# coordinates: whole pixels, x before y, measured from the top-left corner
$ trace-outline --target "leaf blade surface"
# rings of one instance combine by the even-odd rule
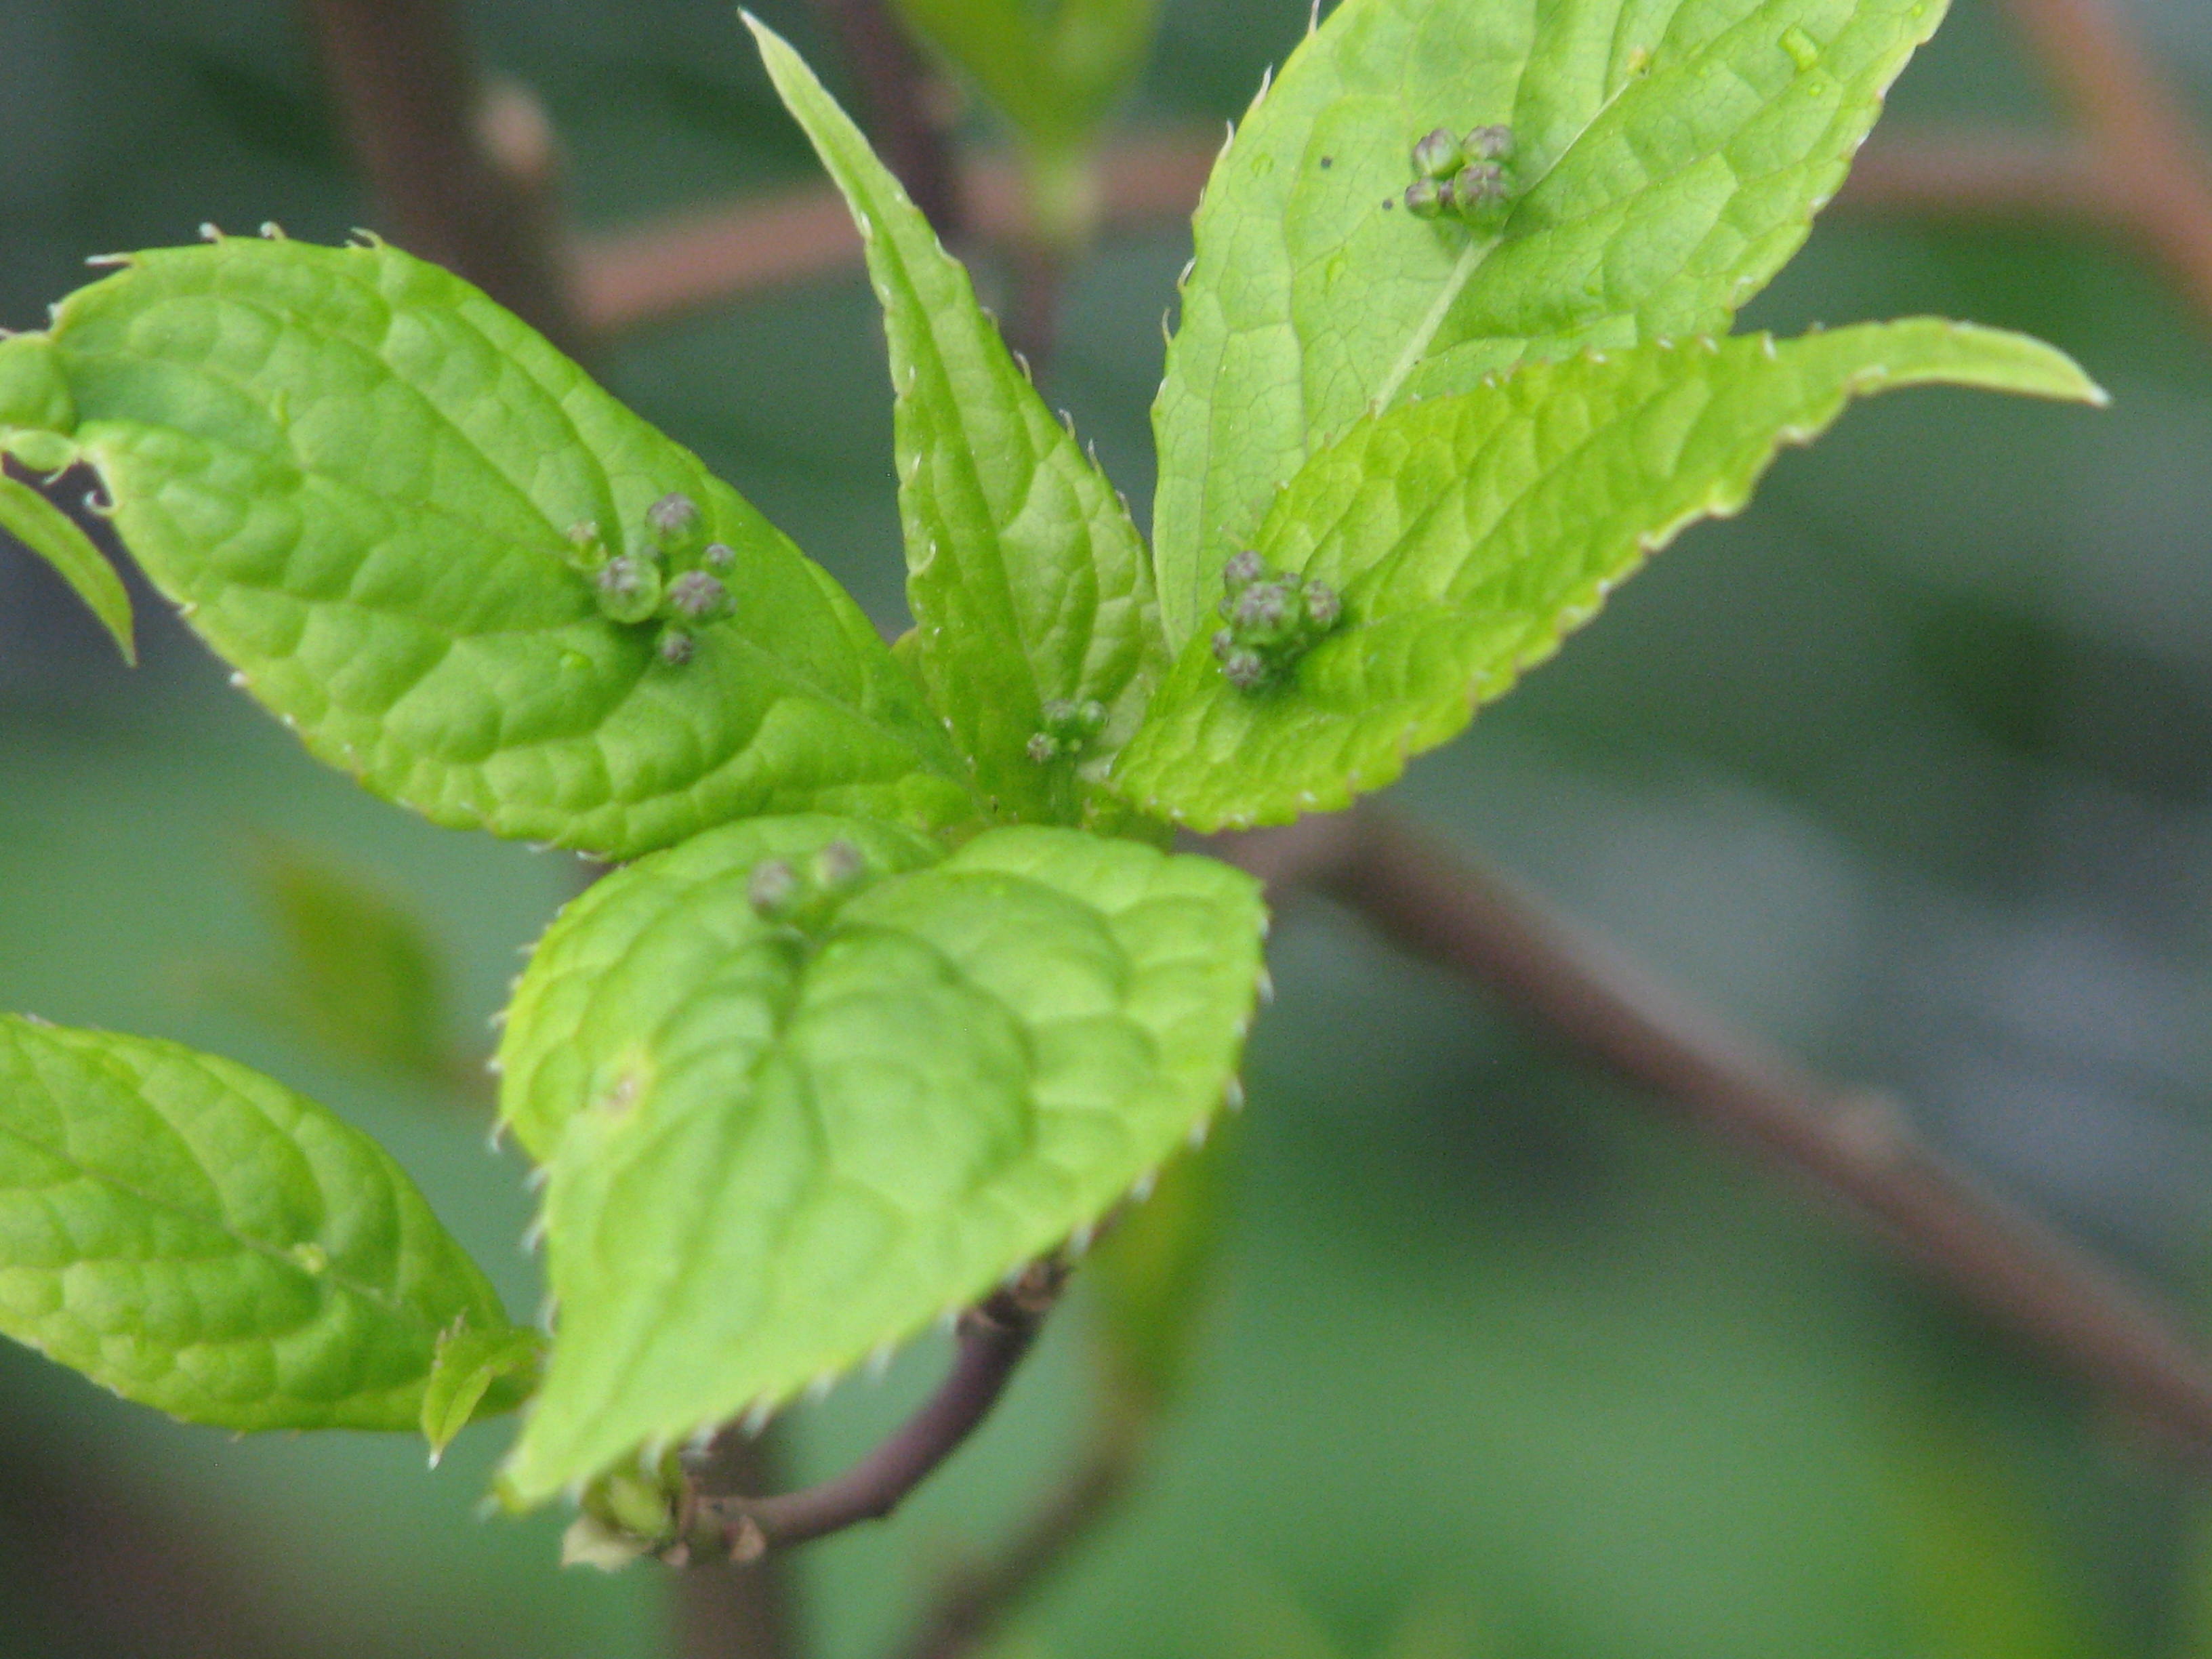
[[[280,1085],[231,1062],[155,1040],[46,1026],[0,1015],[0,1329],[126,1397],[192,1422],[239,1430],[334,1428],[405,1430],[415,1428],[440,1333],[459,1320],[484,1331],[508,1328],[492,1289],[393,1161],[365,1136]]]
[[[1079,813],[1079,763],[1106,759],[1134,728],[1164,659],[1146,549],[1112,486],[1047,406],[977,303],[970,281],[855,128],[788,45],[757,22],[752,24],[775,84],[846,197],[862,233],[874,286],[884,308],[896,403],[896,450],[917,672],[974,767],[977,784],[1006,818],[1069,822]],[[1106,727],[1077,750],[1038,762],[1026,750],[1045,726],[1045,704],[1092,702],[1106,708]]]
[[[520,1036],[532,1048],[567,1044],[592,1066],[624,1066],[633,1086],[597,1096],[570,1085],[545,1201],[550,1273],[562,1312],[552,1360],[505,1478],[520,1502],[537,1502],[642,1448],[671,1443],[842,1370],[986,1293],[1000,1278],[1091,1224],[1215,1110],[1230,1080],[1255,994],[1261,912],[1255,884],[1223,865],[1067,830],[1027,827],[988,831],[941,862],[884,877],[849,901],[816,938],[796,940],[750,917],[738,868],[669,907],[653,860],[610,879],[605,907],[550,935],[530,977],[602,954],[598,930],[626,939],[633,902],[663,916],[663,935],[714,934],[727,966],[626,1010],[627,1038],[561,1036],[568,1021]]]
[[[511,1327],[483,1332],[462,1323],[441,1334],[419,1414],[419,1427],[430,1449],[434,1468],[454,1437],[474,1420],[516,1408],[534,1388],[543,1364],[546,1341],[540,1333],[526,1328]]]
[[[1756,335],[1529,364],[1477,391],[1404,406],[1362,422],[1311,459],[1279,498],[1256,541],[1270,565],[1332,584],[1343,594],[1346,623],[1312,648],[1288,682],[1254,694],[1228,684],[1202,637],[1187,645],[1115,779],[1140,810],[1203,831],[1288,821],[1305,812],[1333,811],[1400,776],[1409,757],[1446,741],[1597,610],[1606,593],[1691,522],[1737,512],[1782,445],[1811,441],[1855,396],[1936,382],[2094,403],[2103,395],[2060,353],[2019,336],[1929,319],[1846,328],[1784,343]]]
[[[1292,54],[1218,163],[1196,218],[1197,249],[1153,422],[1162,464],[1153,537],[1163,614],[1173,650],[1202,626],[1212,581],[1306,456],[1370,410],[1465,388],[1518,360],[1717,331],[1799,246],[1879,112],[1883,91],[1942,18],[1942,0],[1348,0]],[[1502,222],[1481,230],[1409,216],[1402,204],[1413,142],[1438,125],[1457,133],[1492,124],[1513,128],[1519,191]]]
[[[124,538],[152,577],[263,703],[295,728],[315,755],[439,823],[626,858],[735,817],[836,805],[927,824],[973,815],[957,757],[866,621],[832,580],[692,456],[624,409],[528,327],[460,280],[386,246],[336,249],[236,238],[211,246],[153,251],[63,303],[50,339],[75,405],[70,440],[106,479]],[[735,615],[700,629],[691,661],[663,662],[652,625],[618,623],[600,612],[590,579],[568,564],[570,526],[596,523],[617,551],[641,544],[647,507],[676,492],[703,509],[703,535],[731,549]]]

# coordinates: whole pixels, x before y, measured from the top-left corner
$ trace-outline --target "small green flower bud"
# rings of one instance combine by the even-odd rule
[[[654,1542],[673,1535],[675,1524],[672,1496],[659,1485],[639,1474],[620,1472],[607,1477],[596,1492],[607,1519],[623,1531],[643,1541]]]
[[[1049,752],[1042,754],[1042,760],[1050,760],[1062,752],[1078,750],[1105,727],[1107,711],[1103,704],[1093,699],[1079,703],[1072,699],[1050,699],[1041,708],[1042,730],[1029,744],[1032,759],[1039,759],[1046,739],[1050,744]]]
[[[1511,158],[1516,140],[1511,126],[1499,125],[1475,127],[1466,137],[1462,147],[1468,158],[1477,161],[1503,161]]]
[[[664,588],[659,569],[648,560],[632,554],[612,558],[597,574],[598,599],[601,611],[611,620],[623,623],[642,623],[651,617],[659,606]]]
[[[769,860],[756,866],[749,878],[747,890],[748,902],[757,915],[766,920],[779,920],[788,915],[802,894],[802,884],[797,872],[787,860]]]
[[[1505,201],[1510,191],[1504,167],[1493,161],[1476,161],[1462,167],[1450,183],[1453,208],[1462,216],[1476,214]]]
[[[1237,643],[1247,646],[1263,647],[1282,643],[1294,632],[1299,619],[1294,599],[1295,590],[1274,581],[1255,583],[1237,596],[1229,618]]]
[[[564,534],[571,548],[565,556],[571,567],[586,574],[595,574],[606,562],[609,556],[597,523],[589,520],[573,524]]]
[[[1333,629],[1340,618],[1342,608],[1340,597],[1332,586],[1318,580],[1305,583],[1303,593],[1307,617],[1316,630],[1323,634]]]
[[[1232,595],[1255,582],[1265,579],[1268,573],[1265,562],[1256,550],[1248,550],[1237,552],[1228,560],[1223,569],[1224,586]]]
[[[1225,661],[1231,653],[1237,648],[1235,635],[1231,629],[1225,628],[1216,631],[1211,641],[1212,651],[1218,661]]]
[[[1241,690],[1250,690],[1258,689],[1266,684],[1270,676],[1267,661],[1258,652],[1246,647],[1236,647],[1224,655],[1221,664],[1221,673],[1229,683]]]
[[[726,571],[734,566],[736,560],[735,551],[726,544],[717,542],[708,544],[702,556],[702,562],[708,569],[714,571]]]
[[[726,587],[716,578],[702,571],[691,571],[676,579],[667,590],[667,605],[678,616],[693,623],[711,622],[728,614],[735,607]]]
[[[1440,180],[1449,177],[1459,169],[1467,161],[1458,137],[1447,129],[1439,127],[1418,142],[1413,150],[1413,163],[1417,173],[1431,180]]]
[[[646,523],[654,539],[662,548],[675,551],[692,541],[703,530],[704,516],[696,501],[680,492],[672,492],[657,500],[647,509]]]
[[[815,884],[821,889],[832,890],[847,887],[858,881],[866,872],[866,860],[860,850],[849,841],[839,839],[828,843],[814,855],[811,871]]]
[[[1450,198],[1449,187],[1431,179],[1424,178],[1415,181],[1405,192],[1404,200],[1408,211],[1419,219],[1432,220],[1440,217],[1449,208]]]
[[[1030,760],[1039,765],[1048,764],[1058,757],[1061,750],[1060,741],[1048,732],[1041,731],[1032,735],[1027,743],[1025,751]]]
[[[589,1565],[613,1571],[646,1555],[657,1554],[676,1565],[689,1558],[693,1547],[710,1547],[720,1539],[694,1523],[695,1537],[683,1536],[688,1509],[685,1474],[678,1455],[672,1453],[650,1464],[643,1462],[603,1474],[580,1495],[580,1514],[563,1540],[563,1563]]]
[[[696,642],[692,636],[678,629],[672,628],[663,630],[657,646],[657,654],[661,661],[672,666],[680,666],[689,663],[696,653]]]

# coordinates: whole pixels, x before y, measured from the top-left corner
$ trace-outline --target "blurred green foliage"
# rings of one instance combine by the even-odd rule
[[[2212,1654],[2212,1516],[2158,1454],[1766,1172],[1704,1145],[1317,906],[1283,918],[1224,1241],[1221,1299],[1143,1488],[1006,1648],[1057,1659],[1238,1659],[1266,1607],[1288,1605],[1335,1655],[1388,1654],[1431,1606],[1466,1610],[1437,1650],[1481,1659],[1914,1659]],[[2078,356],[2116,397],[2096,419],[1941,393],[1867,410],[1778,471],[1753,512],[1672,549],[1554,663],[1414,775],[1401,799],[1443,834],[1481,845],[1693,991],[1826,1067],[1896,1088],[1955,1152],[2204,1311],[2212,1021],[2212,338],[2151,268],[2099,241],[1836,216],[1745,324],[1782,330],[1929,310],[2039,332]],[[429,920],[462,1031],[483,1018],[580,866],[425,827],[323,775],[152,610],[135,677],[45,570],[0,556],[0,1006],[175,1037],[239,1056],[332,1103],[396,1152],[519,1310],[537,1295],[518,1177],[453,1099],[266,1025],[209,983],[213,960],[283,969],[239,848],[265,834],[329,852]],[[666,1651],[661,1578],[556,1572],[557,1524],[475,1517],[504,1428],[467,1433],[430,1477],[412,1440],[247,1441],[176,1428],[14,1350],[0,1352],[0,1659],[201,1654],[623,1659]],[[203,219],[334,240],[363,216],[292,14],[272,0],[0,0],[0,325],[34,326],[93,252],[190,239]],[[704,456],[890,621],[902,575],[875,305],[857,272],[627,341],[604,367],[614,389]],[[568,147],[572,199],[592,226],[813,174],[726,9],[707,0],[499,0],[471,8],[487,59],[542,91]],[[875,1652],[952,1543],[995,1536],[1072,1454],[1091,1399],[1079,1304],[986,1434],[901,1519],[801,1558],[830,1655]],[[1051,397],[1073,409],[1116,478],[1142,479],[1164,308],[1188,241],[1169,234],[1109,240],[1077,276]],[[1305,27],[1305,0],[1172,0],[1131,122],[1224,119]],[[2053,118],[1994,7],[1966,3],[1896,95],[1890,126]],[[929,1386],[941,1354],[928,1345],[793,1419],[806,1468],[838,1466]],[[2212,15],[2197,0],[2130,0],[2154,55],[2212,118]],[[829,39],[789,1],[759,9],[824,63]]]
[[[396,1073],[419,1085],[449,1088],[465,1063],[453,1052],[444,964],[436,942],[412,908],[343,863],[306,845],[264,836],[254,846],[249,872],[275,933],[276,961],[264,971],[242,970],[225,993],[239,1007],[259,1011],[273,1024],[295,1030],[349,1063]]]
[[[896,0],[897,9],[913,28],[970,78],[1030,149],[1052,154],[1075,151],[1087,145],[1144,67],[1158,23],[1162,0]]]
[[[1151,1194],[1128,1208],[1085,1269],[1084,1281],[1093,1295],[1107,1368],[1106,1382],[1124,1395],[1127,1405],[1150,1414],[1170,1408],[1185,1388],[1217,1287],[1218,1259],[1230,1220],[1234,1149],[1240,1141],[1241,1117],[1229,1116],[1218,1120],[1203,1148],[1170,1160]]]

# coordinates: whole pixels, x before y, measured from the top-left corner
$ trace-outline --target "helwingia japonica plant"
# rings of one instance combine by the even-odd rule
[[[653,1502],[678,1448],[830,1380],[1090,1237],[1231,1100],[1261,985],[1265,912],[1252,879],[1170,839],[1341,808],[1455,734],[1685,526],[1741,508],[1780,447],[1813,439],[1855,398],[1932,382],[2094,403],[2099,392],[2065,356],[2020,336],[1924,318],[1784,339],[1729,332],[1732,317],[1800,245],[1941,4],[1914,0],[1346,0],[1293,53],[1224,149],[1205,195],[1155,417],[1160,475],[1150,538],[1004,344],[958,264],[799,58],[754,23],[773,81],[853,210],[886,324],[913,629],[888,647],[847,594],[750,505],[483,294],[395,248],[242,238],[136,254],[57,307],[51,329],[0,340],[0,448],[32,471],[93,468],[127,549],[246,690],[322,760],[436,822],[565,848],[617,866],[553,921],[518,984],[500,1047],[501,1116],[540,1173],[550,1326],[518,1328],[393,1163],[323,1109],[229,1062],[149,1040],[0,1018],[0,1328],[135,1401],[231,1428],[418,1428],[440,1447],[474,1416],[526,1407],[500,1486],[519,1507],[587,1493],[599,1525],[666,1542]],[[3,483],[0,522],[52,562],[130,650],[125,590],[81,531],[25,483]],[[954,9],[913,3],[951,55],[1000,75]],[[1092,46],[1115,62],[1142,46],[1152,9],[1131,6]],[[1047,100],[1030,142],[1073,144]],[[1094,124],[1103,93],[1059,112]]]

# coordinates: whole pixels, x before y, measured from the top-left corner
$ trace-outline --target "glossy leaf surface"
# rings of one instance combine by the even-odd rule
[[[237,240],[149,253],[64,303],[50,339],[73,406],[68,439],[102,474],[129,548],[261,702],[295,727],[316,755],[439,822],[627,858],[740,816],[834,805],[931,825],[972,812],[957,757],[865,618],[830,578],[690,454],[623,408],[531,330],[465,283],[394,249]],[[596,524],[615,553],[641,545],[647,507],[676,492],[703,510],[701,536],[725,546],[734,614],[700,629],[690,661],[664,662],[653,625],[611,621],[569,557],[571,526]]]
[[[944,856],[940,845],[911,832],[866,821],[809,815],[749,821],[708,833],[593,885],[570,904],[538,945],[508,1009],[499,1055],[501,1120],[538,1164],[551,1162],[571,1119],[590,1103],[617,1109],[646,1085],[642,1058],[650,1053],[658,1066],[696,1049],[702,1062],[744,1064],[745,1029],[726,1025],[710,1011],[696,1024],[684,1024],[695,996],[708,1009],[749,1001],[753,988],[783,977],[789,937],[763,921],[749,902],[748,881],[759,866],[776,860],[799,867],[836,841],[846,842],[877,875],[923,867]]]
[[[1530,365],[1475,392],[1418,403],[1361,422],[1308,463],[1275,505],[1256,542],[1269,564],[1332,584],[1343,596],[1345,620],[1283,683],[1256,693],[1230,685],[1202,636],[1186,647],[1116,777],[1142,809],[1200,830],[1285,822],[1307,811],[1334,810],[1400,776],[1409,757],[1446,741],[1597,610],[1606,593],[1691,522],[1738,511],[1781,446],[1810,441],[1854,397],[1917,384],[1948,383],[2089,402],[2101,395],[2062,354],[2021,337],[1923,319],[1838,331],[1779,344],[1761,335]]]
[[[486,1333],[509,1328],[492,1290],[398,1166],[368,1138],[283,1086],[235,1064],[161,1041],[57,1028],[0,1016],[0,1329],[127,1398],[191,1421],[234,1429],[416,1428],[440,1333],[459,1321]]]
[[[976,783],[1003,817],[1070,822],[1079,812],[1078,766],[1108,757],[1133,729],[1164,659],[1146,550],[1111,485],[1045,404],[977,304],[970,282],[848,118],[784,41],[754,24],[775,82],[847,198],[866,242],[871,274],[884,312],[896,406],[896,460],[915,629],[912,662],[974,765]],[[1046,730],[1045,705],[1097,701],[1107,713],[1101,732],[1037,760],[1028,748]]]
[[[1717,331],[1799,246],[1878,113],[1884,89],[1942,17],[1942,0],[1346,0],[1289,59],[1216,168],[1196,220],[1197,251],[1154,420],[1162,466],[1154,532],[1161,600],[1171,648],[1202,628],[1220,566],[1259,526],[1273,494],[1313,452],[1363,415],[1418,394],[1460,391],[1519,359]],[[1512,129],[1510,208],[1480,230],[1405,210],[1413,143],[1438,126],[1459,134],[1490,124]]]
[[[805,929],[780,927],[757,915],[742,855],[708,878],[688,847],[611,878],[553,930],[532,965],[514,1023],[510,1080],[538,1135],[564,1117],[544,1216],[560,1324],[548,1373],[506,1476],[514,1498],[534,1503],[624,1458],[791,1395],[981,1297],[1006,1274],[1091,1224],[1215,1111],[1230,1082],[1255,999],[1262,914],[1255,884],[1224,865],[1068,830],[1024,828],[988,831],[939,864],[877,878]],[[539,981],[578,980],[588,963],[656,955],[698,968],[625,980],[617,1018],[591,998],[540,994]],[[524,1052],[567,1054],[565,1072],[519,1062]]]

